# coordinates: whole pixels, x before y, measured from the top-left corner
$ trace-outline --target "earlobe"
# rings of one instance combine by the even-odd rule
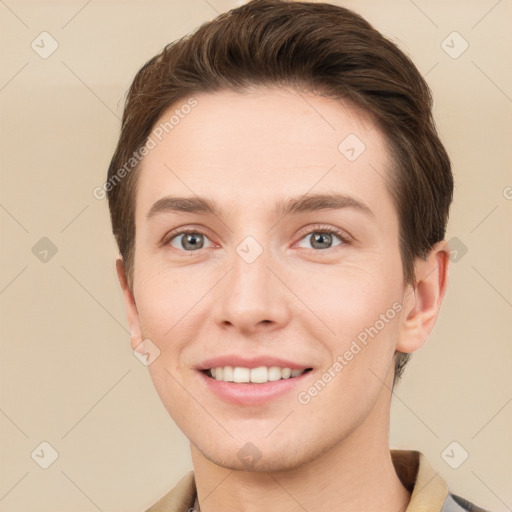
[[[116,269],[120,285],[122,289],[126,312],[129,325],[131,332],[131,344],[133,350],[142,342],[142,338],[138,313],[136,304],[133,293],[128,284],[126,275],[124,262],[122,258],[118,257],[116,260]]]
[[[396,348],[399,352],[410,353],[418,349],[425,343],[433,328],[437,319],[446,290],[448,284],[450,256],[449,248],[445,241],[441,241],[434,246],[425,260],[418,259],[415,268],[416,282],[415,286],[409,286],[404,295],[404,312],[401,322],[398,342]]]

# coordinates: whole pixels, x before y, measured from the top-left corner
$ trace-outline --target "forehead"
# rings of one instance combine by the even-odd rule
[[[188,97],[168,108],[156,123],[151,136],[153,147],[144,158],[138,183],[136,221],[142,221],[156,201],[167,195],[186,197],[197,196],[212,198],[222,208],[230,211],[251,208],[253,213],[266,208],[276,211],[275,205],[284,198],[311,193],[341,192],[371,203],[383,203],[376,206],[381,210],[392,206],[386,186],[390,171],[390,162],[383,137],[371,116],[341,101],[284,88],[266,87],[239,93],[228,91],[194,95],[192,103]]]

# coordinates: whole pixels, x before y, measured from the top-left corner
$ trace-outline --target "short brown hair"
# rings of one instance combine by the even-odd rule
[[[146,142],[157,120],[168,107],[195,93],[211,93],[225,89],[243,92],[252,86],[268,85],[289,86],[345,101],[371,114],[383,133],[394,165],[386,183],[398,212],[400,228],[400,245],[404,284],[414,284],[414,263],[416,257],[425,258],[435,243],[443,240],[453,194],[453,180],[449,158],[437,134],[432,115],[432,99],[429,87],[410,59],[394,44],[353,11],[332,4],[275,0],[253,0],[201,25],[195,32],[169,44],[138,71],[128,92],[123,115],[120,137],[108,170],[108,198],[113,231],[125,264],[128,282],[132,286],[135,239],[135,212],[138,165],[122,179],[115,182],[116,174]],[[395,381],[399,378],[410,355],[398,352],[395,361]]]

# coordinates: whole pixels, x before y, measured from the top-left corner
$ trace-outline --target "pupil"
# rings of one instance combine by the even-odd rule
[[[328,248],[329,244],[330,243],[332,239],[332,235],[328,233],[314,233],[313,239],[314,239],[315,244],[316,244],[318,240],[319,242],[322,247],[319,248]],[[322,239],[324,239],[324,241],[322,244]]]
[[[201,245],[198,241],[198,238],[202,236],[202,235],[191,234],[187,234],[185,240],[185,245],[189,247],[190,248],[196,248]]]

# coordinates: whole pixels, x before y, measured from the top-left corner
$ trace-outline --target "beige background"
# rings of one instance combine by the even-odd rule
[[[127,323],[114,269],[116,250],[110,230],[106,201],[93,198],[92,189],[102,184],[117,139],[124,95],[137,69],[164,45],[238,3],[231,0],[149,1],[4,1],[0,2],[1,65],[0,82],[2,187],[0,193],[0,216],[2,239],[0,287],[1,326],[0,463],[0,510],[12,512],[67,511],[142,511],[166,491],[191,467],[187,440],[163,409],[145,368],[131,353]],[[512,510],[512,385],[511,378],[512,344],[510,339],[512,304],[511,238],[512,180],[511,170],[512,86],[512,3],[507,0],[454,1],[400,0],[389,2],[347,0],[339,3],[359,11],[409,53],[434,90],[437,124],[453,161],[457,189],[447,239],[455,237],[468,249],[452,265],[450,287],[437,325],[426,346],[414,356],[395,395],[392,408],[391,446],[423,451],[454,492],[496,512]],[[470,454],[468,460],[453,470],[440,455],[455,440]],[[42,469],[30,455],[45,440],[60,454],[48,469]],[[58,49],[44,60],[30,45],[45,30],[58,42]],[[456,30],[470,46],[457,58],[450,57],[440,44]],[[58,251],[42,262],[41,246],[31,250],[43,236],[51,240]],[[452,54],[462,48],[463,40],[451,35]]]

